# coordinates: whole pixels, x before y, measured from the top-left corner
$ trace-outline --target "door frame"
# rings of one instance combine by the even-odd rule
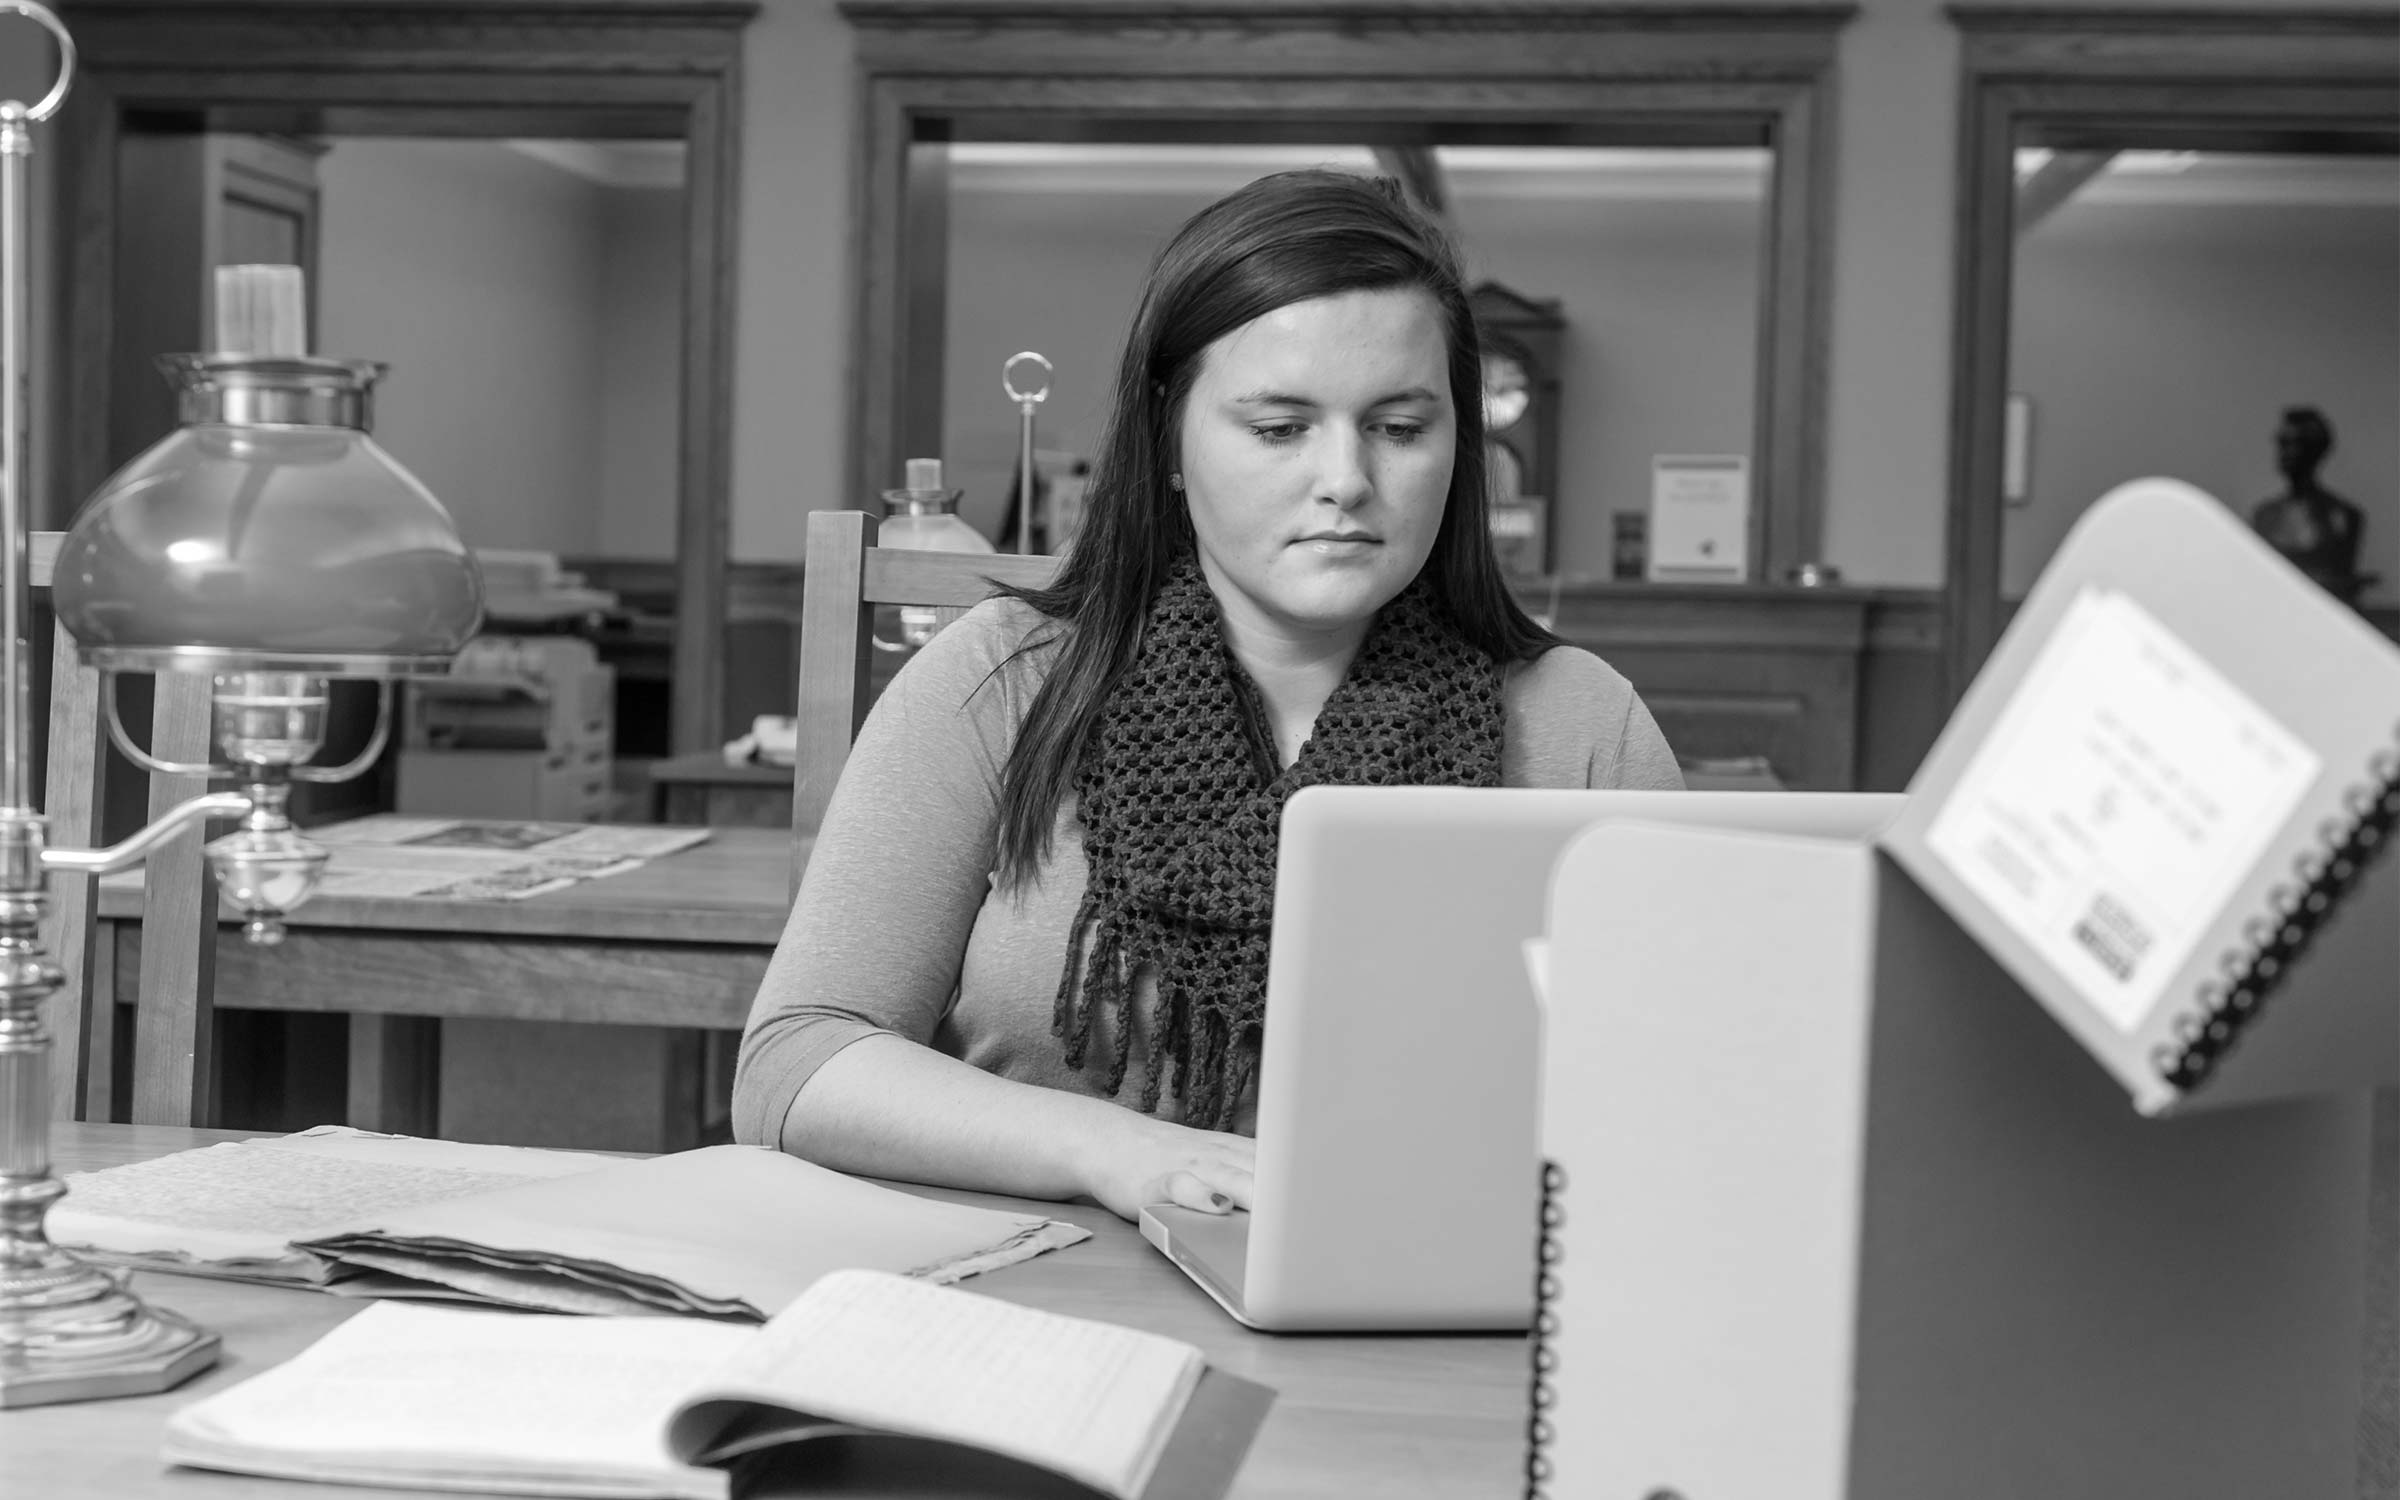
[[[62,330],[66,393],[53,426],[61,485],[48,524],[60,524],[126,455],[110,453],[108,390],[113,307],[117,142],[137,112],[201,119],[206,128],[265,133],[497,138],[537,135],[680,137],[686,149],[671,741],[679,751],[712,747],[724,738],[733,358],[739,213],[741,43],[755,0],[75,0],[65,17],[77,43],[78,71],[60,121],[62,207],[58,258],[67,311]]]
[[[1963,35],[1950,479],[1946,529],[1944,672],[1948,700],[1956,704],[2001,634],[2002,473],[2015,232],[2015,148],[2021,126],[2158,134],[2175,130],[2392,129],[2400,119],[2400,13],[2390,9],[2065,9],[2049,6],[1961,4],[1947,12]]]
[[[857,216],[852,266],[855,324],[845,493],[863,497],[895,482],[904,453],[937,451],[941,424],[940,332],[911,310],[938,308],[942,261],[911,202],[910,146],[944,137],[947,121],[1005,119],[1035,139],[1164,139],[1181,127],[1211,126],[1246,134],[1311,127],[1317,140],[1348,125],[1433,131],[1457,125],[1567,134],[1582,126],[1723,133],[1729,127],[1763,128],[1773,151],[1757,340],[1750,552],[1765,583],[1820,558],[1827,283],[1838,32],[1855,14],[1852,4],[1688,4],[1632,7],[1581,0],[1507,7],[1484,0],[1111,0],[1107,5],[1062,5],[1055,0],[840,0],[855,31]]]

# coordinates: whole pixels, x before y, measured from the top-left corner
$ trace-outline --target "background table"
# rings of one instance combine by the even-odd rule
[[[238,924],[220,925],[214,989],[221,1007],[350,1014],[347,1120],[364,1128],[434,1134],[441,1020],[549,1021],[679,1029],[689,1045],[665,1045],[657,1098],[618,1102],[659,1120],[657,1138],[620,1143],[660,1150],[688,1146],[697,1128],[703,1086],[699,1034],[739,1032],[788,912],[795,844],[788,830],[730,828],[626,872],[513,902],[323,896],[293,912],[284,943],[261,949],[242,940]],[[141,941],[139,886],[102,886],[94,991],[134,1001]],[[576,1144],[617,1144],[592,1137]]]
[[[754,763],[728,763],[720,750],[706,750],[657,761],[647,770],[652,788],[652,817],[664,823],[790,828],[792,822],[794,777],[793,767]]]
[[[1279,1395],[1232,1493],[1241,1500],[1370,1496],[1383,1500],[1499,1500],[1519,1494],[1529,1377],[1523,1339],[1510,1336],[1268,1336],[1242,1330],[1125,1224],[1097,1206],[1037,1205],[1037,1210],[1091,1227],[1093,1240],[961,1283],[967,1289],[1058,1312],[1105,1319],[1188,1340],[1220,1367],[1275,1388]],[[224,1339],[220,1365],[176,1391],[155,1396],[0,1412],[0,1471],[7,1495],[63,1500],[378,1500],[423,1492],[313,1485],[164,1468],[156,1457],[163,1420],[176,1407],[286,1359],[365,1304],[326,1294],[145,1274],[135,1280],[144,1295],[217,1331]],[[238,1135],[166,1128],[67,1124],[58,1128],[54,1151],[61,1171],[100,1167]],[[943,1198],[1023,1211],[1023,1202],[980,1195],[921,1190]],[[1405,1247],[1376,1246],[1365,1253],[1402,1254]]]

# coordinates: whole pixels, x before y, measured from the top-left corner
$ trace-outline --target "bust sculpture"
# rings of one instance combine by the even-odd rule
[[[2251,515],[2252,527],[2272,546],[2343,602],[2352,604],[2369,578],[2357,571],[2364,515],[2357,506],[2321,486],[2315,475],[2334,443],[2330,425],[2319,411],[2311,407],[2288,407],[2276,432],[2277,465],[2286,482],[2285,492],[2258,503]]]

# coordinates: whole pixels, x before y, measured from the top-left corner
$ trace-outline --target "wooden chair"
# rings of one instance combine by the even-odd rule
[[[992,580],[1030,588],[1046,584],[1057,571],[1057,557],[933,552],[876,547],[879,519],[858,511],[820,511],[810,515],[804,564],[796,703],[797,741],[794,774],[794,889],[805,861],[806,841],[814,836],[869,705],[875,609],[881,605],[968,606],[990,596]]]
[[[213,1112],[213,981],[217,893],[203,854],[206,828],[194,825],[151,854],[145,865],[141,960],[128,1119],[134,1124],[207,1125]],[[108,1120],[115,1114],[112,1081],[116,1048],[116,955],[96,945],[96,879],[54,871],[41,933],[45,948],[66,974],[51,1002],[53,1114],[64,1118]],[[60,628],[52,655],[45,808],[53,847],[90,848],[99,844],[109,759],[99,672],[78,662],[73,638]],[[163,760],[195,764],[210,759],[210,680],[202,674],[175,672],[156,676],[150,749]],[[62,533],[36,533],[32,539],[29,570],[37,604],[46,603]],[[204,778],[151,776],[148,807],[151,818],[207,788]]]

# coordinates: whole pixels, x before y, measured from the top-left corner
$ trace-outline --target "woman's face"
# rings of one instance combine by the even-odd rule
[[[1276,308],[1207,346],[1182,414],[1179,466],[1202,569],[1234,636],[1263,631],[1286,639],[1358,631],[1417,575],[1430,554],[1444,511],[1455,456],[1456,422],[1449,385],[1447,343],[1439,305],[1421,289],[1344,292]]]

